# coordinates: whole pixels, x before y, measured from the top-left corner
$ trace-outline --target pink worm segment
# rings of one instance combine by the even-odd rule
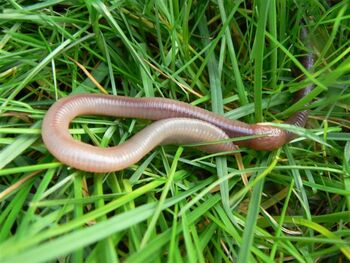
[[[262,135],[262,137],[239,141],[237,144],[260,150],[271,150],[281,146],[292,138],[288,132],[271,126],[255,124],[251,125],[235,120],[229,120],[222,116],[185,103],[163,98],[135,98],[109,95],[89,94],[80,94],[66,97],[56,102],[48,111],[44,119],[42,127],[42,138],[49,151],[60,161],[78,169],[93,172],[109,172],[123,169],[137,162],[150,151],[158,145],[163,144],[179,144],[212,142],[240,136]],[[126,142],[117,146],[106,148],[101,148],[74,140],[69,133],[69,124],[76,116],[89,114],[158,120],[141,131]],[[208,152],[229,152],[235,149],[235,145],[230,142],[207,145],[199,148]],[[298,113],[290,118],[297,125],[304,125],[307,115],[297,116]]]
[[[224,140],[229,138],[223,130],[207,122],[196,119],[184,118],[170,118],[184,116],[184,114],[175,114],[181,110],[186,110],[182,107],[188,104],[182,103],[178,103],[170,100],[155,98],[151,99],[143,98],[143,99],[114,96],[91,94],[82,94],[80,95],[68,96],[56,102],[49,110],[44,119],[42,127],[42,137],[46,146],[55,157],[62,162],[78,169],[93,172],[108,172],[121,170],[137,162],[156,146],[162,144],[175,144],[213,142],[219,140]],[[111,116],[141,118],[160,120],[153,123],[135,135],[126,142],[120,145],[108,148],[101,148],[77,141],[72,138],[68,130],[70,122],[77,116],[87,114],[107,115]],[[235,150],[235,145],[230,142],[227,142],[198,147],[206,152],[224,152]]]

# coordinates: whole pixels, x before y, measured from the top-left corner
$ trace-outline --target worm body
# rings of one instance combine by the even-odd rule
[[[204,143],[227,139],[231,137],[248,136],[259,136],[259,137],[237,142],[237,144],[260,150],[271,150],[279,147],[291,139],[286,131],[271,126],[258,124],[250,125],[239,121],[226,119],[222,116],[188,104],[167,99],[159,98],[137,98],[92,94],[80,94],[66,97],[56,102],[49,110],[44,119],[42,127],[42,138],[49,151],[60,161],[78,169],[93,172],[109,172],[123,169],[137,162],[157,145],[164,144]],[[89,114],[157,120],[123,144],[108,148],[101,148],[74,140],[68,132],[69,124],[76,116]],[[210,144],[202,147],[202,150],[209,152],[225,152],[235,150],[235,144],[228,142],[226,143]],[[307,114],[301,115],[297,113],[290,122],[301,126],[305,121]]]

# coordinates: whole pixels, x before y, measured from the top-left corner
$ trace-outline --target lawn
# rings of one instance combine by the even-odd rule
[[[346,262],[350,259],[350,1],[277,0],[227,1],[132,0],[116,1],[89,0],[83,1],[47,0],[43,1],[0,0],[0,262],[285,262]],[[262,151],[241,147],[229,155],[221,153],[207,154],[187,145],[158,146],[138,162],[123,170],[101,174],[80,171],[59,162],[47,149],[41,138],[41,123],[49,107],[60,98],[79,93],[108,94],[135,97],[162,97],[184,102],[248,123],[269,122],[297,133],[298,137],[275,151]],[[76,118],[70,128],[73,138],[102,147],[117,146],[148,125],[148,120],[105,117],[90,115]],[[311,111],[305,128],[295,128],[280,124],[294,113],[306,109]],[[293,94],[310,85],[315,88],[299,102],[293,100]],[[315,64],[309,70],[301,61],[307,54],[315,56]],[[308,33],[305,40],[300,33],[304,28]]]

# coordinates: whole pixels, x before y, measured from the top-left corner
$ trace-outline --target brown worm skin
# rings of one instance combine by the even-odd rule
[[[157,145],[164,144],[206,143],[244,136],[255,136],[257,137],[235,142],[236,144],[258,150],[273,150],[280,147],[294,138],[294,134],[284,130],[264,124],[247,124],[243,122],[229,119],[209,111],[181,102],[163,98],[135,98],[120,96],[93,94],[79,94],[69,96],[59,100],[50,108],[44,118],[42,126],[42,138],[49,151],[60,161],[78,169],[93,172],[109,172],[123,169],[137,162]],[[74,140],[69,133],[69,123],[78,115],[103,115],[119,117],[157,120],[121,145],[107,148],[101,148]],[[236,148],[234,144],[230,142],[210,144],[199,148],[208,152],[231,152]],[[308,116],[308,111],[304,110],[293,114],[285,123],[301,127],[305,126]],[[295,101],[309,94],[314,86],[310,85],[295,94]],[[303,64],[308,71],[315,64],[311,53],[304,58]]]

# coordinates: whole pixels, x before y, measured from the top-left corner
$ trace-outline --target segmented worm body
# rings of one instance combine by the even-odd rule
[[[92,94],[80,94],[66,97],[59,100],[49,109],[44,119],[42,127],[42,138],[49,151],[61,162],[81,170],[93,172],[107,172],[121,170],[137,162],[150,151],[158,145],[171,144],[204,143],[224,140],[229,138],[245,136],[253,136],[253,138],[237,141],[236,144],[259,150],[273,150],[294,139],[294,134],[284,130],[264,124],[247,124],[243,122],[229,119],[209,111],[178,101],[162,98],[135,98],[119,96]],[[128,118],[136,118],[157,120],[121,145],[107,148],[96,147],[73,139],[68,130],[70,122],[78,115],[104,115]],[[232,142],[222,142],[215,144],[209,144],[200,148],[207,152],[231,152],[236,148]],[[303,127],[308,117],[308,111],[300,111],[291,116],[285,123]],[[298,100],[312,91],[312,84],[296,93],[294,100]],[[305,57],[303,63],[306,69],[310,69],[313,65],[313,57],[311,53]]]

